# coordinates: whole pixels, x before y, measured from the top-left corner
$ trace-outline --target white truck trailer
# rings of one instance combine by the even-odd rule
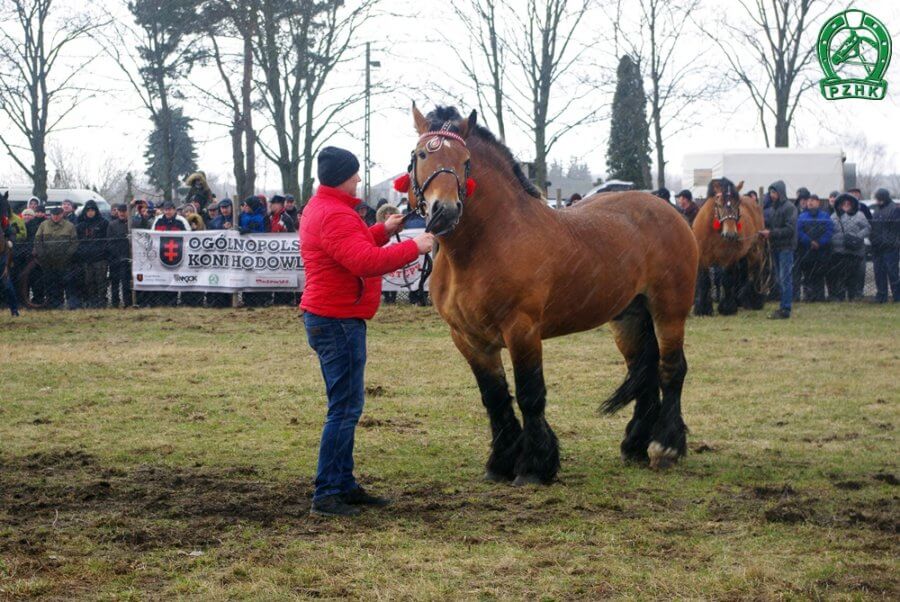
[[[823,198],[834,190],[844,191],[845,187],[844,166],[845,156],[840,148],[795,149],[791,148],[764,148],[766,149],[726,150],[685,154],[683,161],[683,185],[691,190],[695,197],[705,198],[708,183],[713,178],[726,177],[736,183],[744,181],[742,192],[766,190],[774,180],[784,180],[789,198],[794,198],[797,188],[804,187]]]

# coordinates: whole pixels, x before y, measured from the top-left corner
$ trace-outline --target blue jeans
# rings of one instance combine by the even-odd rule
[[[776,266],[777,274],[781,295],[780,309],[786,312],[791,313],[793,293],[792,271],[793,267],[794,254],[792,250],[783,250],[775,253],[774,257]]]
[[[0,274],[0,284],[2,284],[3,294],[5,295],[6,303],[12,315],[18,315],[18,305],[16,292],[12,280],[13,280],[11,274],[8,274],[4,277]],[[0,261],[7,261],[4,256]]]
[[[900,250],[896,249],[876,252],[873,256],[873,263],[876,287],[877,288],[876,299],[882,302],[886,302],[888,298],[888,291],[889,285],[894,302],[900,302]]]
[[[306,312],[304,316],[308,342],[317,353],[326,387],[328,402],[328,411],[321,438],[314,497],[314,501],[327,496],[346,492],[358,487],[353,473],[353,453],[355,429],[363,410],[364,402],[364,375],[366,359],[366,324],[364,320],[327,318]]]

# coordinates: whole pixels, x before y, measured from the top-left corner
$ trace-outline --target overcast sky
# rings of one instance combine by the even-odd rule
[[[468,32],[455,20],[442,0],[393,0],[384,4],[394,14],[373,19],[357,37],[359,42],[372,41],[374,59],[381,60],[381,67],[373,71],[373,80],[389,89],[373,98],[372,142],[374,183],[404,169],[415,138],[408,109],[413,99],[425,110],[454,98],[435,90],[444,89],[470,101],[459,109],[465,114],[478,103],[462,83],[462,69],[454,48],[464,53],[468,43]],[[99,58],[86,69],[82,78],[107,91],[83,103],[66,121],[67,128],[49,141],[82,160],[88,170],[110,158],[139,172],[143,170],[142,155],[149,129],[148,116],[133,92],[123,83],[120,73],[107,59]],[[793,147],[843,146],[850,162],[856,160],[853,141],[863,135],[870,145],[881,144],[886,148],[885,171],[900,171],[900,59],[895,55],[887,74],[888,94],[884,101],[845,100],[827,102],[815,88],[806,93],[795,121],[791,143]],[[755,109],[740,86],[696,104],[696,123],[666,140],[669,175],[681,176],[681,157],[687,152],[732,148],[764,147]],[[578,81],[602,81],[616,66],[610,23],[602,9],[596,9],[578,24],[575,45],[589,48],[582,65],[563,78],[552,93],[559,103],[582,89]],[[186,113],[194,119],[200,168],[217,175],[222,182],[232,182],[230,144],[225,127],[203,123],[214,117],[195,100],[186,101]],[[572,156],[586,162],[596,175],[605,174],[605,155],[610,123],[604,118],[571,131],[551,152],[551,158],[567,163]],[[711,42],[695,32],[684,36],[674,59],[679,64],[700,61],[725,73],[726,65]],[[887,25],[895,42],[900,41],[900,3],[896,0],[871,0],[836,4],[832,14],[850,6],[870,12]],[[520,160],[532,160],[534,152],[527,132],[515,122],[508,127],[507,142]],[[335,89],[363,86],[363,60],[361,56],[341,69],[334,81]],[[363,128],[361,119],[328,141],[363,155]],[[574,117],[595,107],[610,105],[612,88],[595,83],[596,89],[571,111]],[[716,15],[727,15],[751,26],[737,11],[737,2],[707,0],[706,5],[715,9],[714,14],[696,15],[700,22],[713,24]],[[277,170],[260,155],[258,188],[273,190],[281,186]],[[0,183],[30,184],[7,156],[0,157]],[[200,70],[193,79],[214,90],[217,86],[214,70]],[[631,42],[641,35],[634,24],[618,34]],[[114,14],[129,18],[119,2],[104,0]],[[813,44],[821,22],[816,23],[807,35],[808,44]],[[97,50],[85,43],[77,51],[85,56]],[[509,93],[524,102],[524,97],[511,89]],[[261,115],[256,117],[258,127],[265,125]]]

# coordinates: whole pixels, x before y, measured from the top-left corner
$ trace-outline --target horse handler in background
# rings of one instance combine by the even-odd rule
[[[318,156],[318,177],[320,186],[303,211],[300,223],[301,253],[307,275],[301,305],[308,342],[317,353],[326,387],[328,410],[321,440],[311,513],[330,516],[346,516],[358,514],[360,505],[387,506],[390,500],[367,493],[353,477],[353,450],[355,429],[364,407],[364,373],[366,361],[366,321],[374,316],[380,303],[382,276],[406,265],[432,249],[434,238],[430,232],[389,247],[384,247],[391,236],[403,228],[402,215],[392,215],[383,223],[368,227],[354,209],[362,202],[355,195],[359,180],[359,161],[351,152],[335,147],[325,147]]]

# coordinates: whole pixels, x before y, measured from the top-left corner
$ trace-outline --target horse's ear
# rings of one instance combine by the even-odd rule
[[[722,193],[722,187],[720,179],[713,179],[711,182],[711,188],[714,196],[716,196]]]
[[[477,124],[477,111],[473,109],[468,118],[464,124],[460,127],[460,131],[461,137],[465,139],[473,132]]]
[[[428,121],[415,105],[415,102],[413,102],[412,109],[412,114],[414,119],[414,123],[417,133],[421,135],[427,132],[429,128],[429,124]]]
[[[744,182],[742,179],[735,187],[735,189],[736,193],[740,193],[741,190],[744,184]]]

